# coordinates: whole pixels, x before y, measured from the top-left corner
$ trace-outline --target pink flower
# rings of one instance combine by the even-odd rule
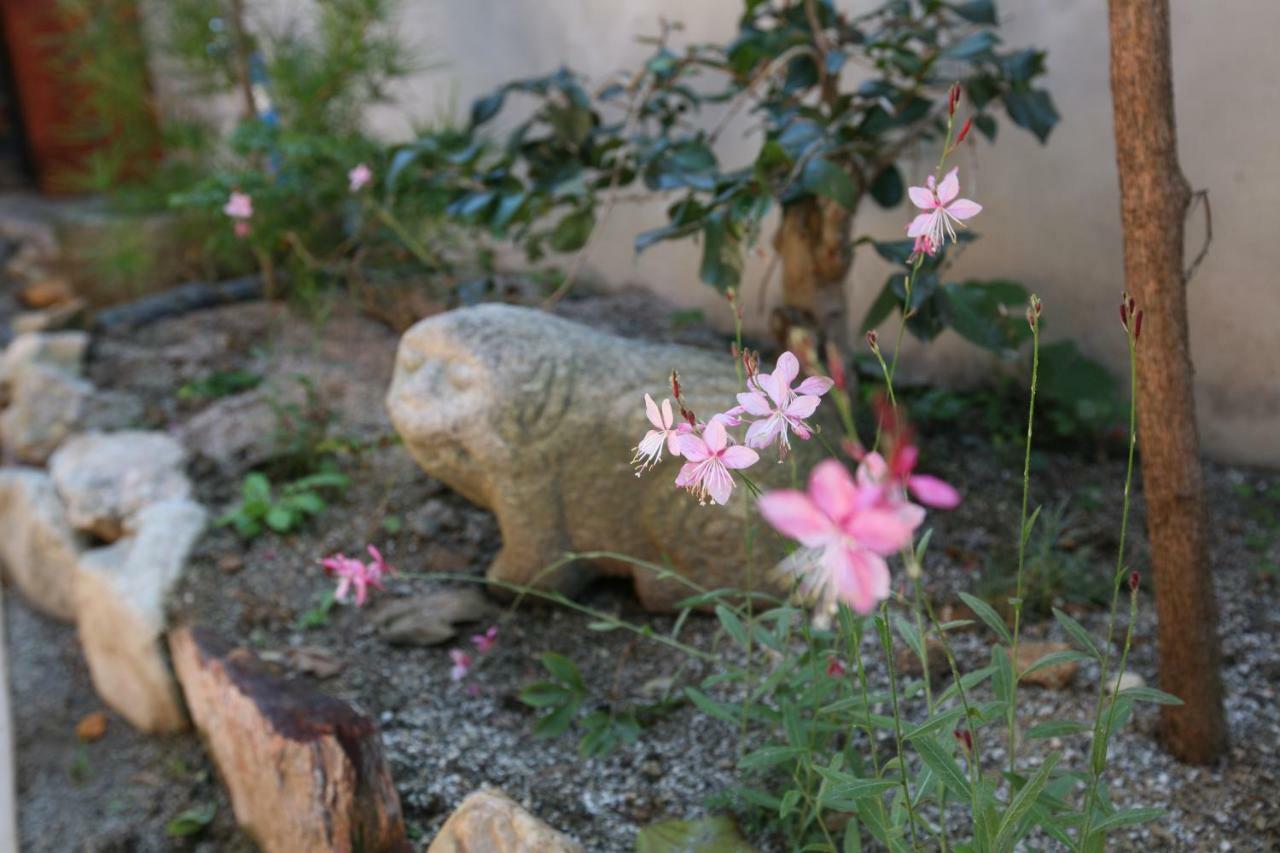
[[[948,236],[954,241],[956,237],[955,226],[964,227],[962,221],[971,218],[981,212],[982,206],[970,200],[957,198],[959,193],[958,170],[957,166],[947,173],[940,184],[935,182],[934,176],[929,176],[924,187],[909,187],[909,195],[913,203],[924,212],[916,216],[907,229],[908,236],[914,238],[927,237],[929,246],[935,251],[942,246]]]
[[[471,655],[459,649],[453,649],[448,652],[453,664],[450,670],[450,677],[452,681],[457,682],[462,681],[468,674],[473,664],[473,659]]]
[[[832,387],[833,383],[829,378],[816,376],[807,378],[795,390],[790,387],[799,372],[799,361],[790,351],[780,355],[773,374],[761,373],[754,378],[754,389],[737,395],[741,410],[747,414],[761,419],[753,422],[746,433],[745,442],[749,447],[764,448],[777,441],[782,456],[790,449],[789,432],[794,432],[799,438],[807,440],[813,434],[804,419],[812,415],[820,402],[820,397]]]
[[[330,575],[336,576],[339,580],[334,596],[336,601],[345,602],[350,592],[354,589],[356,606],[362,606],[367,598],[367,590],[371,586],[382,590],[381,574],[360,561],[341,554],[335,554],[321,561],[321,564]]]
[[[822,461],[812,472],[807,493],[793,490],[772,491],[759,498],[762,515],[774,528],[808,548],[822,550],[817,560],[795,565],[802,576],[801,586],[804,593],[822,597],[826,602],[843,601],[859,613],[867,613],[890,593],[890,575],[884,558],[906,546],[924,517],[924,509],[906,501],[901,492],[863,470],[867,465],[865,458],[855,479],[841,463],[835,460]],[[867,460],[874,457],[884,464],[878,454],[868,454]]]
[[[373,559],[367,566],[367,571],[370,576],[380,581],[384,577],[397,574],[395,568],[387,563],[384,558],[379,549],[370,543],[366,549]]]
[[[247,221],[243,220],[238,220],[234,222],[233,228],[233,232],[237,238],[242,239],[247,238],[251,232],[251,227]]]
[[[349,188],[351,192],[357,192],[369,183],[373,175],[372,171],[365,163],[360,163],[354,167],[348,172]]]
[[[936,255],[937,250],[935,246],[927,235],[922,233],[916,236],[913,246],[911,255],[912,257],[923,254],[930,256]]]
[[[952,509],[959,505],[961,498],[959,492],[952,486],[939,478],[929,475],[913,473],[919,454],[918,448],[907,440],[895,444],[893,452],[887,466],[888,475],[907,489],[922,504],[939,509]]]
[[[490,626],[484,634],[473,635],[470,639],[472,643],[480,654],[488,653],[496,644],[498,632],[497,626]]]
[[[725,505],[734,487],[730,470],[747,468],[760,459],[755,451],[743,446],[729,446],[725,425],[719,420],[714,418],[706,425],[702,435],[684,434],[679,438],[681,455],[689,461],[683,465],[675,482],[677,486],[685,488],[698,497],[701,504],[705,504],[708,494],[716,504]]]
[[[679,428],[674,425],[673,411],[669,400],[664,399],[660,408],[649,394],[645,394],[645,404],[647,418],[654,428],[648,431],[634,450],[632,464],[637,466],[636,476],[655,465],[661,460],[664,444],[672,456],[680,456],[679,437]]]
[[[252,199],[250,195],[238,191],[234,191],[229,194],[228,200],[222,209],[225,215],[234,219],[249,219],[253,214]]]
[[[831,677],[843,677],[846,673],[846,668],[844,663],[838,658],[834,656],[830,656],[827,661],[826,674]]]

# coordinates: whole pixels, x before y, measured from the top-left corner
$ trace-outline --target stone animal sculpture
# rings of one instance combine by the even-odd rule
[[[504,544],[486,575],[491,580],[571,593],[597,574],[632,577],[639,600],[648,610],[669,610],[695,591],[685,583],[610,557],[547,568],[571,552],[609,551],[665,565],[703,587],[765,588],[772,568],[784,554],[784,543],[761,522],[748,492],[739,486],[727,506],[705,506],[672,485],[681,461],[666,459],[638,479],[631,465],[632,449],[649,427],[644,412],[644,394],[669,398],[668,376],[673,368],[680,372],[683,396],[702,419],[731,407],[741,386],[730,356],[693,348],[623,339],[533,309],[491,304],[448,312],[420,321],[402,336],[387,404],[393,424],[416,462],[428,473],[496,515]],[[796,441],[797,466],[776,463],[770,447],[749,474],[761,486],[790,486],[822,455],[816,441]],[[744,535],[748,523],[755,527],[749,560]]]

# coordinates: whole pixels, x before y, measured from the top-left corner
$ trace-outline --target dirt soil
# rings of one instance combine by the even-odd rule
[[[382,404],[397,336],[338,303],[320,324],[279,305],[252,303],[189,315],[95,342],[90,373],[97,384],[139,395],[150,427],[177,428],[214,401],[180,400],[177,388],[218,370],[245,369],[285,385],[307,375],[334,416],[330,431],[352,485],[300,533],[243,540],[224,526],[205,535],[172,606],[175,618],[197,620],[283,663],[315,659],[341,667],[335,676],[293,672],[376,717],[412,836],[425,842],[464,796],[484,784],[500,786],[542,819],[597,851],[631,850],[638,829],[661,818],[697,816],[735,779],[736,737],[727,727],[682,704],[644,730],[637,742],[603,758],[582,758],[574,738],[538,739],[531,734],[536,715],[516,699],[520,688],[541,677],[538,654],[555,650],[577,661],[601,705],[646,696],[707,673],[623,632],[589,631],[590,618],[563,609],[492,601],[492,614],[473,627],[498,624],[499,643],[464,683],[451,682],[449,648],[469,647],[466,636],[437,647],[393,647],[376,635],[367,609],[321,606],[330,584],[316,562],[333,551],[354,554],[374,542],[402,572],[378,598],[396,598],[461,586],[438,573],[480,576],[501,542],[493,517],[420,472],[394,437]],[[99,709],[70,627],[48,622],[9,594],[6,605],[19,768],[19,818],[24,851],[253,850],[234,825],[228,802],[195,735],[142,738],[112,713],[104,737],[82,745],[73,732],[83,715]],[[1154,739],[1155,710],[1145,705],[1115,741],[1108,775],[1116,804],[1165,806],[1165,819],[1114,837],[1115,850],[1280,850],[1280,657],[1276,575],[1258,569],[1280,558],[1280,548],[1254,493],[1259,485],[1280,491],[1277,473],[1207,465],[1232,747],[1229,761],[1212,768],[1185,768],[1163,753]],[[934,514],[928,590],[940,605],[977,582],[976,569],[1000,550],[1016,519],[1019,479],[985,435],[960,431],[924,440],[924,468],[963,485],[967,500],[954,514]],[[1037,456],[1036,499],[1087,494],[1089,507],[1071,533],[1105,555],[1118,515],[1123,461],[1050,453]],[[717,346],[721,339],[695,324],[676,332],[647,296],[633,293],[567,302],[562,313],[623,333]],[[1068,690],[1020,692],[1029,715],[1088,719],[1095,696],[1087,667]],[[197,459],[192,464],[199,498],[220,514],[232,505],[244,472]],[[624,584],[593,587],[581,601],[668,632],[674,620],[640,613]],[[1156,684],[1153,601],[1144,592],[1132,668]],[[189,840],[170,837],[165,828],[180,812],[216,806],[213,823]],[[683,626],[682,640],[703,648],[717,648],[716,622],[696,614]],[[958,640],[964,669],[985,664],[986,638],[969,633]],[[1065,739],[1063,763],[1082,764],[1088,742],[1080,736]],[[1031,625],[1029,636],[1066,639],[1051,621]],[[1079,616],[1097,636],[1106,614],[1085,608]],[[762,850],[780,849],[775,838],[753,838]],[[873,681],[887,683],[885,666],[875,663]],[[1134,566],[1146,574],[1145,554],[1138,547]],[[983,758],[998,767],[999,748]],[[880,661],[869,640],[865,655]]]

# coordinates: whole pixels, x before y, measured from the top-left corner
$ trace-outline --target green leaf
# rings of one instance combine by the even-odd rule
[[[896,276],[890,276],[879,294],[868,309],[862,323],[861,330],[864,334],[876,328],[890,316],[895,308],[901,304],[902,300],[894,291],[893,284]]]
[[[1012,639],[1005,622],[988,603],[968,593],[960,592],[959,596],[966,605],[1005,643],[1011,645]]]
[[[582,695],[586,693],[586,688],[578,668],[568,657],[552,652],[547,652],[540,655],[539,660],[547,671],[558,681],[569,686]]]
[[[242,485],[242,494],[245,502],[261,502],[268,503],[271,498],[271,489],[270,482],[266,476],[258,471],[246,475]]]
[[[1085,628],[1076,620],[1058,608],[1053,608],[1053,614],[1059,623],[1076,642],[1094,659],[1101,661],[1102,655]]]
[[[1103,818],[1096,823],[1091,831],[1091,835],[1098,833],[1104,834],[1109,831],[1122,827],[1146,823],[1158,819],[1166,813],[1166,809],[1158,808],[1132,808],[1119,810]]]
[[[1132,687],[1120,691],[1117,697],[1130,699],[1134,701],[1147,702],[1165,705],[1182,705],[1184,701],[1172,694],[1150,687]]]
[[[1020,676],[1025,676],[1043,669],[1069,663],[1085,661],[1090,659],[1090,655],[1074,650],[1063,650],[1048,653],[1035,661],[1022,672]]]
[[[267,526],[272,530],[278,533],[286,533],[291,529],[297,520],[297,516],[283,505],[277,505],[270,508],[264,519]]]
[[[1088,724],[1076,721],[1052,721],[1034,725],[1026,731],[1025,737],[1029,739],[1035,739],[1068,736],[1090,731],[1093,727]]]
[[[713,718],[735,725],[739,722],[737,710],[714,700],[695,688],[685,687],[684,692],[697,708]]]
[[[185,810],[170,820],[166,826],[166,834],[171,837],[190,837],[203,831],[213,820],[217,812],[217,803],[209,803],[202,806],[198,806]]]
[[[549,239],[549,244],[556,252],[572,252],[581,249],[587,242],[595,225],[595,212],[590,206],[573,210],[558,222]]]
[[[563,685],[548,681],[533,683],[519,692],[519,701],[532,707],[546,707],[554,705],[561,705],[571,700],[574,694]]]
[[[949,8],[967,21],[974,24],[997,25],[998,21],[993,0],[967,0],[967,2],[948,3]]]
[[[734,821],[728,816],[714,816],[697,820],[669,820],[647,826],[638,833],[635,842],[635,853],[752,853],[753,849],[742,837]]]
[[[715,614],[728,635],[741,647],[745,649],[749,644],[749,637],[746,628],[736,614],[723,604],[717,604],[715,608]]]
[[[1000,821],[993,849],[1000,851],[1011,851],[1019,836],[1019,826],[1030,811],[1049,780],[1050,774],[1061,757],[1060,753],[1053,753],[1047,758],[1029,781],[1018,792]]]
[[[753,770],[766,768],[798,758],[807,751],[804,747],[782,746],[767,746],[744,755],[738,762],[738,769]]]
[[[891,164],[878,175],[869,190],[873,199],[883,208],[891,208],[896,206],[901,202],[905,192],[905,182],[897,166]]]
[[[1059,119],[1058,113],[1048,92],[1042,89],[1016,89],[1006,93],[1003,98],[1005,108],[1014,123],[1032,132],[1041,143],[1045,142]]]
[[[1025,288],[1015,282],[1005,281],[968,281],[960,283],[947,283],[940,291],[942,299],[940,303],[944,319],[957,333],[974,344],[995,352],[1011,352],[1017,350],[1032,334],[1021,307],[1027,303],[1028,294]]]
[[[993,677],[993,693],[998,700],[1005,703],[1013,702],[1014,678],[1012,665],[1005,647],[1000,645],[994,645],[992,649],[992,665],[995,671]]]
[[[992,49],[1001,42],[999,38],[992,30],[979,30],[950,45],[942,51],[942,56],[953,59],[962,60],[972,60],[992,57]]]
[[[800,187],[807,192],[833,200],[850,212],[856,208],[857,197],[854,185],[847,171],[826,158],[819,156],[810,159],[805,165],[799,180]]]
[[[470,119],[472,127],[484,124],[497,115],[503,104],[506,93],[506,86],[478,99],[472,102]]]
[[[699,274],[701,281],[720,290],[726,290],[739,284],[744,263],[741,241],[736,225],[726,219],[724,213],[719,212],[708,217],[703,225],[703,253]]]
[[[946,788],[966,800],[970,798],[970,783],[948,749],[943,747],[936,737],[924,737],[912,741],[915,748],[925,762],[938,776]]]
[[[1027,519],[1022,532],[1022,540],[1024,545],[1028,543],[1033,530],[1042,508],[1042,505],[1038,505]]]
[[[558,736],[568,730],[580,706],[580,702],[575,699],[558,707],[549,714],[539,719],[533,728],[533,736],[540,738],[550,738]]]

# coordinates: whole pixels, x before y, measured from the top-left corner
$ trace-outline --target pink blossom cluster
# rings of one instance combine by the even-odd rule
[[[395,569],[384,560],[382,553],[371,543],[366,548],[372,559],[367,563],[340,553],[332,555],[320,561],[327,574],[338,579],[334,597],[336,601],[345,602],[354,590],[355,606],[362,606],[367,599],[369,587],[384,590],[383,578],[395,574]]]
[[[250,233],[250,226],[249,221],[253,215],[253,205],[252,198],[249,194],[238,191],[232,191],[222,210],[225,215],[233,220],[233,226],[236,236],[243,239]]]
[[[449,653],[453,665],[450,670],[450,679],[456,682],[464,680],[470,672],[476,662],[476,658],[470,653],[461,649],[452,649]],[[497,642],[498,630],[497,626],[490,626],[484,633],[475,635],[470,638],[471,643],[475,647],[477,655],[485,655],[493,649]]]
[[[735,486],[731,471],[746,469],[760,460],[758,451],[776,444],[780,459],[790,450],[790,435],[807,440],[813,435],[808,421],[833,383],[828,377],[811,376],[792,388],[800,369],[799,360],[792,352],[782,353],[772,373],[754,372],[752,359],[744,359],[748,366],[745,391],[737,395],[737,405],[701,423],[681,402],[678,379],[673,374],[673,392],[684,420],[677,425],[671,401],[664,399],[659,406],[648,393],[645,397],[646,416],[652,426],[634,450],[633,462],[637,467],[637,476],[660,462],[664,448],[671,456],[685,459],[674,484],[693,493],[704,505],[708,499],[720,505],[727,503]],[[742,443],[737,442],[728,430],[747,424]]]

